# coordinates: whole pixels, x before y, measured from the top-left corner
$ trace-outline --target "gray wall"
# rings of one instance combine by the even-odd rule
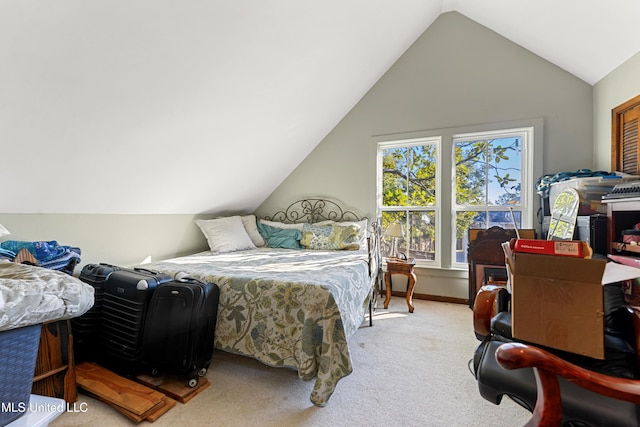
[[[640,94],[640,53],[638,53],[594,85],[594,107],[595,167],[604,170],[609,170],[611,166],[611,134],[612,130],[611,115],[612,109],[634,97]]]
[[[335,197],[370,217],[375,217],[375,136],[382,135],[540,118],[544,121],[544,173],[573,170],[592,166],[593,160],[593,119],[592,86],[484,27],[454,11],[440,16],[363,98],[342,121],[258,209],[258,213],[265,213],[305,195],[318,195]],[[468,297],[466,271],[420,269],[415,292],[430,295],[464,298]]]
[[[0,214],[0,223],[12,233],[3,240],[43,241],[56,240],[59,244],[78,247],[82,249],[81,265],[102,262],[116,265],[129,266],[139,264],[148,259],[152,261],[180,256],[207,249],[207,243],[194,220],[198,218],[210,218],[210,215],[117,215],[95,214]],[[77,268],[75,273],[79,274],[81,268]]]

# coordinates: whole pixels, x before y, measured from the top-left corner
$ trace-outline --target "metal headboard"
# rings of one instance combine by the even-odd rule
[[[294,202],[285,209],[277,212],[271,216],[264,216],[266,220],[288,223],[316,223],[327,220],[339,222],[348,221],[360,221],[369,218],[360,216],[350,210],[345,210],[337,203],[331,200],[322,198],[306,198]],[[379,221],[369,221],[369,227],[367,240],[368,252],[369,274],[372,286],[369,301],[369,324],[372,325],[373,313],[377,304],[377,296],[380,292],[382,276],[380,246],[381,232]]]
[[[359,221],[365,219],[352,211],[343,209],[338,203],[327,199],[317,198],[306,198],[295,202],[285,209],[277,212],[271,216],[265,216],[266,220],[276,221],[288,223],[299,223],[304,222],[311,223],[315,223],[327,220],[339,222],[344,221]]]

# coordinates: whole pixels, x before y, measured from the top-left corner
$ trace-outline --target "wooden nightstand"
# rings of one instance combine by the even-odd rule
[[[403,275],[408,277],[408,284],[406,297],[408,308],[410,313],[413,313],[414,309],[412,302],[412,298],[416,281],[416,277],[414,269],[415,265],[415,261],[413,260],[408,261],[398,260],[391,260],[387,260],[387,269],[385,273],[385,284],[386,298],[384,302],[384,308],[387,309],[391,298],[391,276],[394,274]]]

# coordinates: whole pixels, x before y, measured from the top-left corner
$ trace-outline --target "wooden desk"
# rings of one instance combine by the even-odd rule
[[[412,298],[416,281],[416,277],[414,269],[415,265],[415,261],[389,260],[387,262],[387,269],[385,273],[385,282],[386,298],[384,302],[384,308],[387,309],[391,298],[391,276],[395,274],[407,276],[409,280],[407,290],[406,297],[408,308],[410,313],[413,313],[414,309],[412,302]]]
[[[517,237],[515,229],[504,229],[498,226],[494,226],[488,229],[468,229],[468,238],[469,242],[467,255],[468,265],[468,279],[469,293],[468,302],[469,308],[473,309],[476,295],[482,286],[488,283],[487,279],[492,272],[491,269],[501,269],[506,272],[504,252],[501,245],[505,242]],[[536,239],[536,229],[519,229],[520,237],[526,239]]]

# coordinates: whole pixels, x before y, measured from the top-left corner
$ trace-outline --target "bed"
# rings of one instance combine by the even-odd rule
[[[220,287],[220,301],[216,326],[215,349],[251,357],[271,366],[295,368],[302,380],[316,380],[309,400],[316,406],[326,405],[340,380],[353,371],[348,340],[364,322],[368,311],[370,327],[380,278],[379,235],[378,223],[361,217],[330,200],[311,198],[298,201],[269,217],[257,220],[253,215],[240,216],[242,224],[254,245],[237,243],[235,234],[242,234],[237,219],[222,218],[198,223],[206,237],[211,250],[183,257],[147,264],[143,267],[177,276],[184,275],[215,283]],[[296,241],[303,246],[295,249],[289,246]],[[259,247],[261,237],[268,245]],[[229,232],[235,226],[237,231]]]

